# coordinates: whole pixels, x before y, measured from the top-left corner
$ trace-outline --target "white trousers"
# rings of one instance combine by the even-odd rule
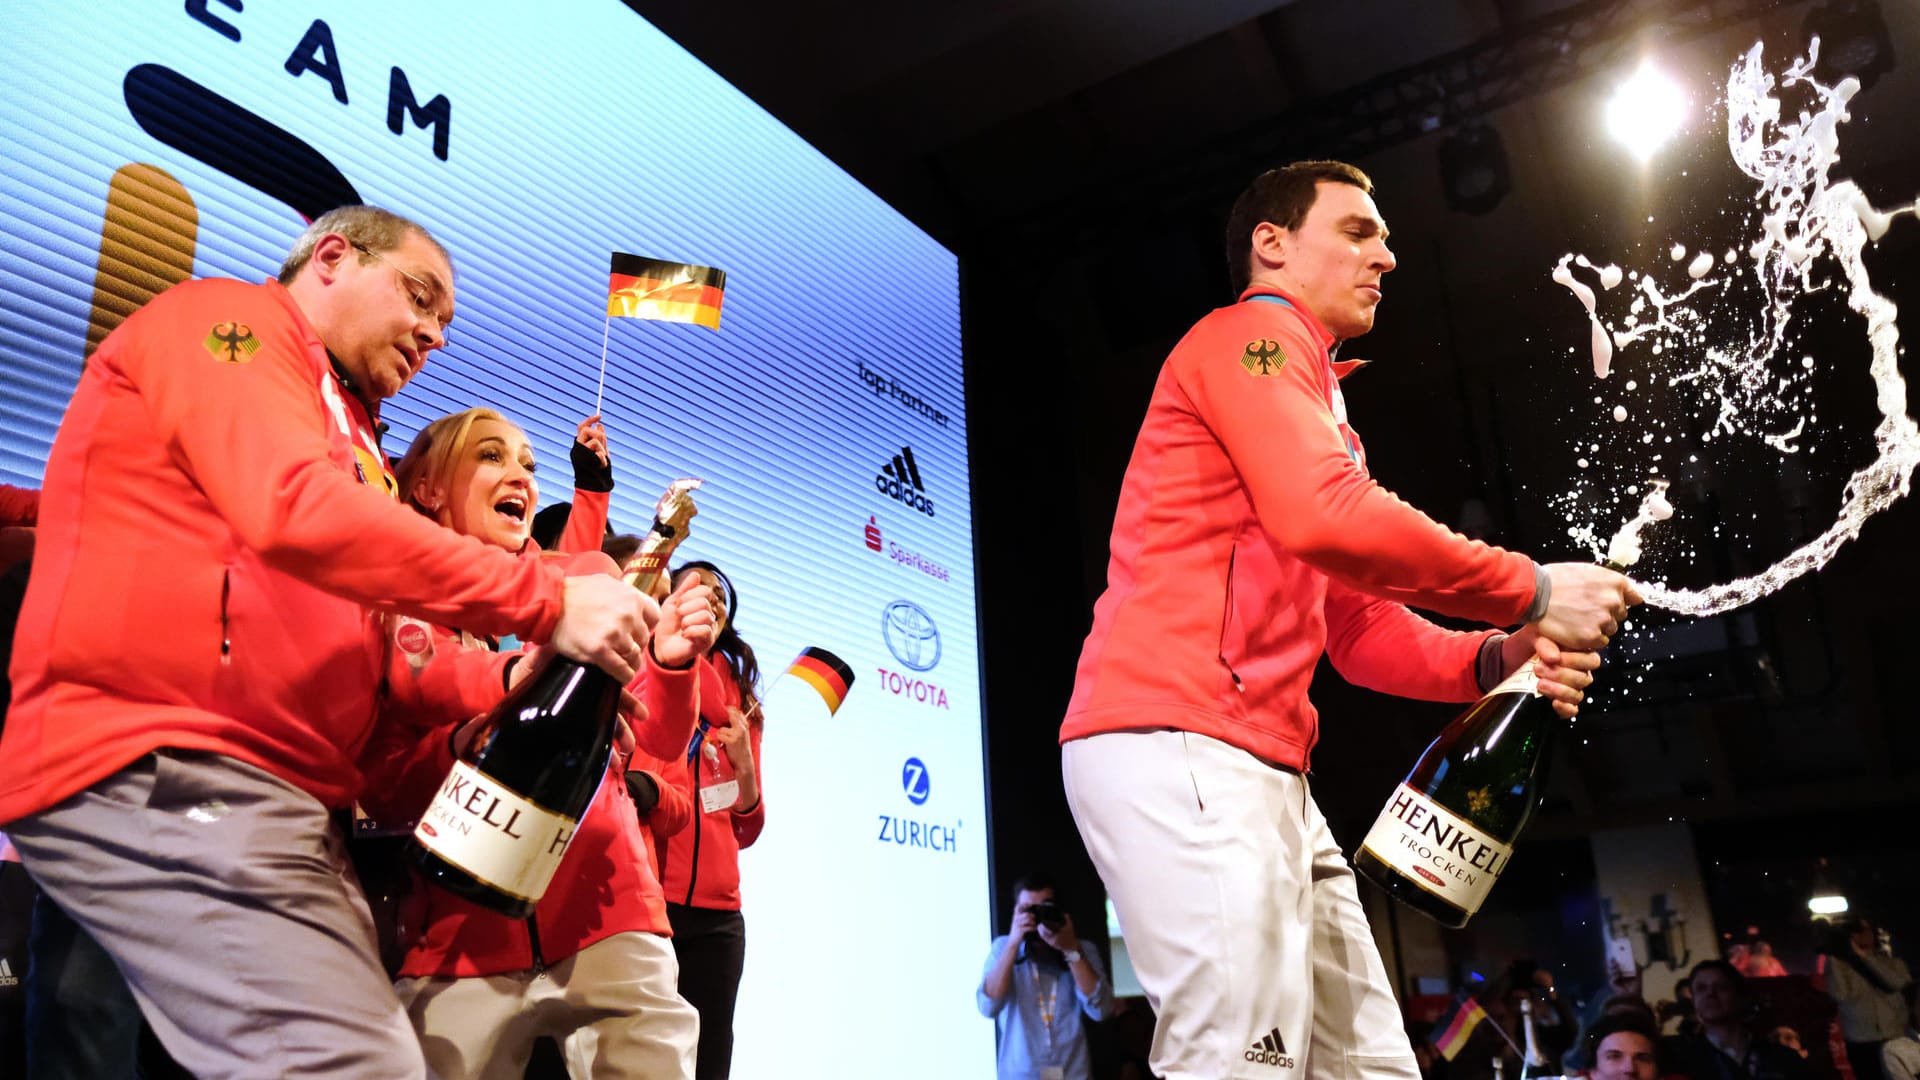
[[[692,1080],[699,1014],[676,991],[678,965],[668,938],[650,933],[624,932],[610,936],[545,969],[482,977],[416,977],[399,979],[393,987],[417,1030],[428,1064],[437,1080],[521,1080],[536,1040],[544,1035],[559,1041],[572,1080]]]
[[[1115,906],[1133,966],[1158,1017],[1149,1064],[1164,1080],[1348,1080],[1420,1077],[1399,1008],[1358,898],[1355,878],[1311,796],[1306,778],[1209,737],[1174,729],[1106,733],[1068,742],[1062,750],[1065,788],[1079,831]]]

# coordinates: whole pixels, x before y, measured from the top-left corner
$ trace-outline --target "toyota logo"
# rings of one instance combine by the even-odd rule
[[[936,666],[941,656],[941,640],[935,623],[925,610],[909,601],[897,600],[884,609],[882,623],[883,636],[890,651],[901,664],[915,671],[927,671]]]

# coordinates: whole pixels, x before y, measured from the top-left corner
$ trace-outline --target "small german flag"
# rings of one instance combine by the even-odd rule
[[[789,668],[788,673],[796,676],[814,687],[826,701],[831,715],[835,714],[847,695],[854,681],[854,673],[848,665],[832,652],[820,647],[806,647]]]
[[[1435,1023],[1431,1042],[1449,1061],[1453,1060],[1465,1046],[1468,1038],[1480,1022],[1489,1016],[1472,996],[1463,993],[1452,1011]]]
[[[713,267],[663,261],[616,252],[611,255],[610,280],[607,310],[609,316],[693,323],[715,329],[719,326],[726,273]]]

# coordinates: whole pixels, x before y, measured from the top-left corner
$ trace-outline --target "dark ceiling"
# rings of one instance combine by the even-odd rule
[[[1546,276],[1568,250],[1627,261],[1684,234],[1703,247],[1733,242],[1747,224],[1715,105],[1729,64],[1757,40],[1775,60],[1803,48],[1807,19],[1830,3],[1712,0],[1292,0],[993,0],[947,5],[832,0],[784,5],[627,0],[642,14],[961,255],[997,855],[1003,875],[1072,842],[1051,745],[1105,566],[1105,541],[1121,474],[1160,359],[1188,324],[1228,298],[1218,242],[1226,204],[1257,170],[1300,157],[1347,157],[1373,174],[1399,257],[1375,332],[1345,353],[1381,360],[1348,395],[1376,477],[1434,516],[1464,528],[1470,503],[1486,510],[1488,538],[1546,558],[1580,558],[1549,498],[1566,490],[1573,456],[1568,442],[1588,390],[1576,348],[1587,332],[1579,307]],[[1638,822],[1846,814],[1916,799],[1920,736],[1903,678],[1920,513],[1910,500],[1877,518],[1829,569],[1733,615],[1696,622],[1649,615],[1613,654],[1613,692],[1571,729],[1537,832],[1544,837]],[[1822,529],[1874,418],[1864,377],[1827,386],[1831,455],[1818,463],[1732,460],[1685,478],[1682,515],[1713,524],[1693,555],[1705,577],[1753,570],[1765,552]],[[1352,840],[1451,709],[1356,693],[1323,671],[1319,795],[1340,838]],[[1909,0],[1881,0],[1896,66],[1857,98],[1843,141],[1843,168],[1882,206],[1919,195],[1920,9]],[[1674,149],[1642,168],[1610,141],[1596,119],[1616,76],[1647,54],[1691,86],[1696,110]],[[1449,210],[1441,188],[1437,149],[1450,132],[1480,120],[1503,140],[1513,189],[1489,214]],[[1883,292],[1920,306],[1920,223],[1900,222],[1869,258]],[[1860,334],[1839,315],[1833,328],[1835,369],[1850,371]]]

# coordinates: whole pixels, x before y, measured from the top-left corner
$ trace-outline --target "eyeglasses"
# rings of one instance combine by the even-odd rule
[[[349,241],[355,249],[391,268],[404,282],[401,287],[407,295],[418,317],[432,323],[439,332],[444,343],[452,315],[442,315],[439,307],[440,291],[436,286],[400,268],[382,254],[358,242]]]

